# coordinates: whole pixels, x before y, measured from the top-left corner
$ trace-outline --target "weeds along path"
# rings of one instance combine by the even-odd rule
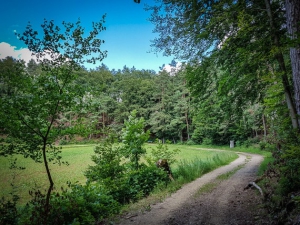
[[[134,224],[138,225],[183,224],[255,224],[259,217],[258,212],[256,209],[261,197],[253,190],[249,189],[244,191],[244,187],[251,181],[255,180],[258,168],[264,157],[259,155],[244,153],[237,153],[239,157],[228,165],[219,168],[206,174],[192,182],[184,186],[162,202],[150,206],[151,210],[144,212],[137,212],[134,214],[124,216],[117,224],[127,225]],[[211,191],[201,194],[198,193],[203,186],[215,182],[218,176],[232,171],[236,172],[227,179],[219,182]]]

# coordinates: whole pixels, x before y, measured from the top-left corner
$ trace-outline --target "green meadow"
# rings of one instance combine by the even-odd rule
[[[27,168],[24,170],[9,169],[10,162],[13,157],[0,157],[0,178],[1,176],[0,188],[1,192],[0,197],[4,196],[8,197],[10,193],[18,194],[21,198],[21,203],[24,203],[30,199],[29,190],[35,189],[46,190],[48,185],[47,175],[43,163],[36,163],[31,159],[18,156],[17,159],[17,165]],[[62,161],[67,161],[69,165],[61,164],[63,165],[53,164],[50,163],[50,166],[56,190],[60,190],[61,187],[66,187],[67,181],[74,182],[85,183],[86,179],[83,172],[87,169],[89,165],[94,165],[90,158],[94,153],[94,145],[69,145],[62,147]],[[188,161],[196,159],[200,159],[205,162],[210,160],[217,156],[222,157],[226,155],[232,155],[232,152],[224,152],[201,150],[195,146],[179,145],[168,145],[169,149],[179,149],[180,151],[176,157],[177,161],[172,167],[175,171],[180,161]],[[147,144],[148,153],[151,147],[155,147],[155,144]],[[232,157],[233,160],[236,156]]]

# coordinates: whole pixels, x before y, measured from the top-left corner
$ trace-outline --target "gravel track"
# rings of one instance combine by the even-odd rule
[[[260,155],[245,153],[237,153],[239,157],[228,165],[220,167],[215,170],[208,173],[183,187],[162,202],[150,206],[151,210],[143,212],[138,212],[131,217],[125,216],[119,220],[117,224],[128,225],[175,225],[179,224],[181,225],[190,224],[194,225],[201,224],[261,224],[268,224],[264,211],[260,206],[261,198],[258,192],[252,189],[243,190],[248,183],[256,179],[257,170],[264,158]],[[217,185],[208,192],[201,194],[197,194],[198,190],[205,185],[209,183],[217,183]],[[237,171],[227,179],[222,181],[217,179],[219,175],[227,173],[231,171]]]

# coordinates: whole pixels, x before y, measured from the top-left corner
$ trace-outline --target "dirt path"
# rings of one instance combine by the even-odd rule
[[[258,167],[263,159],[263,156],[245,153],[238,153],[239,158],[228,165],[219,168],[211,172],[184,186],[179,190],[164,201],[151,206],[151,210],[142,213],[140,212],[132,217],[121,219],[118,224],[127,225],[162,225],[166,224],[170,225],[201,224],[268,224],[264,215],[263,210],[258,207],[261,202],[261,196],[254,190],[248,189],[244,191],[244,187],[251,181],[255,180]],[[197,193],[200,188],[209,183],[217,183],[217,185],[208,192],[201,194]],[[215,179],[220,175],[236,170],[238,171],[227,179],[222,181]]]

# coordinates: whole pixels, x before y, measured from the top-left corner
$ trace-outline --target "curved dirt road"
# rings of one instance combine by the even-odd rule
[[[262,201],[258,191],[248,189],[244,191],[244,187],[251,181],[255,180],[258,168],[264,157],[259,155],[244,153],[238,153],[239,158],[228,165],[219,168],[206,174],[194,181],[184,186],[162,202],[150,206],[152,210],[144,212],[139,212],[131,217],[122,218],[117,224],[128,225],[159,225],[167,224],[171,225],[180,224],[182,225],[189,224],[263,224],[265,219],[261,217],[263,210],[258,208],[258,204]],[[216,183],[215,188],[202,194],[197,194],[198,190],[205,185],[209,183]],[[237,170],[234,174],[227,179],[222,181],[216,179],[219,175],[228,173],[228,172]]]

